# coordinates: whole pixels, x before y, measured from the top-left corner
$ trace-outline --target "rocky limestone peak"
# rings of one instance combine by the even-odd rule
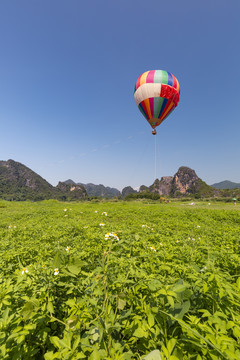
[[[71,200],[85,198],[87,197],[87,193],[83,185],[77,184],[67,184],[64,182],[59,182],[56,188],[60,190],[61,192],[66,193],[71,193],[71,195],[69,195],[71,199]]]
[[[199,190],[200,186],[200,179],[196,174],[196,173],[193,169],[183,166],[178,169],[178,170],[176,174],[174,175],[172,183],[172,191],[171,191],[175,196],[178,192],[181,194],[193,193]]]
[[[169,194],[171,191],[172,184],[173,178],[172,176],[164,176],[166,177],[162,177],[161,180],[157,179],[154,182],[150,187],[149,190],[152,192],[158,193],[160,195],[169,195]]]

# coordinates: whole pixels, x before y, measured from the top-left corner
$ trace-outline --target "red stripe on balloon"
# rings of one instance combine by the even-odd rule
[[[175,107],[178,105],[180,97],[178,91],[175,95],[174,99],[173,100],[173,101],[175,105]]]
[[[173,88],[177,89],[177,80],[175,76],[173,75],[172,74],[173,82],[173,86],[172,84]]]
[[[142,76],[141,74],[137,80],[136,85],[136,89],[138,89],[140,85],[140,81]]]

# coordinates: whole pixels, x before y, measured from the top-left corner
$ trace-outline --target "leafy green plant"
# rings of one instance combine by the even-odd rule
[[[183,359],[240,359],[240,311],[239,212],[230,205],[217,204],[211,207],[206,203],[200,203],[193,207],[179,203],[155,204],[137,202],[60,203],[56,201],[44,201],[40,203],[1,203],[0,226],[1,251],[0,304],[0,359],[25,359],[122,359],[170,360]]]

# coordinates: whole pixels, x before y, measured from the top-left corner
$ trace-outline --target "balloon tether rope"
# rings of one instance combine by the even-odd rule
[[[155,173],[154,176],[155,174],[154,182],[156,180],[157,176],[157,135],[155,135]]]

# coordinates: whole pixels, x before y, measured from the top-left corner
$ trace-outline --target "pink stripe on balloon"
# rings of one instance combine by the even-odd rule
[[[155,70],[151,70],[151,72],[150,70],[147,76],[146,83],[154,83],[154,80]]]
[[[153,118],[154,114],[154,98],[152,97],[150,98],[149,99],[150,108],[151,114],[151,118]]]

